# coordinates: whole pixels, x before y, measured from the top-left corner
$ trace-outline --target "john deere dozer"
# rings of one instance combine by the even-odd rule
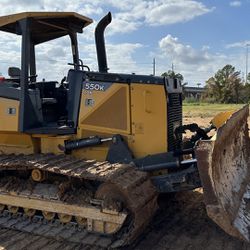
[[[159,193],[178,192],[203,186],[208,215],[227,232],[242,239],[249,240],[249,203],[250,197],[249,142],[247,122],[248,106],[236,112],[225,112],[216,116],[207,128],[201,128],[196,124],[182,125],[182,91],[181,82],[177,79],[143,75],[112,73],[108,72],[104,38],[104,30],[111,21],[111,14],[106,15],[98,24],[95,31],[96,46],[99,72],[92,71],[79,58],[77,36],[92,20],[79,14],[68,12],[29,12],[0,17],[0,30],[22,36],[21,69],[11,66],[8,71],[9,77],[1,78],[0,85],[0,226],[52,237],[60,237],[70,241],[87,243],[106,248],[123,246],[131,243],[146,227],[157,210],[157,197]],[[71,68],[61,82],[44,80],[50,77],[42,75],[43,81],[37,81],[35,51],[37,45],[64,36],[70,37],[72,52],[72,60],[69,64]],[[193,136],[187,141],[183,141],[182,137],[186,130],[193,131]],[[212,130],[216,131],[212,138],[207,134]]]

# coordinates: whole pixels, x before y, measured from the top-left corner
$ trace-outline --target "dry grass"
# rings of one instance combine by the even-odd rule
[[[213,117],[220,112],[224,111],[235,110],[239,109],[244,106],[242,105],[244,104],[217,104],[199,103],[184,103],[183,106],[183,117],[186,118],[211,118]]]
[[[183,106],[183,124],[197,123],[199,126],[204,127],[208,127],[213,117],[220,112],[232,110],[237,110],[244,106],[243,104],[218,104],[198,103],[184,103]],[[249,120],[249,125],[250,123],[250,118]]]

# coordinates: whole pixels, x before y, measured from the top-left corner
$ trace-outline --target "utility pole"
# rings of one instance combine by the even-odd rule
[[[174,64],[172,62],[172,72],[174,72]]]
[[[154,57],[153,59],[153,76],[155,76],[156,70],[156,61]]]
[[[246,71],[245,84],[247,84],[248,72],[248,50],[250,49],[248,49],[250,45],[250,44],[246,44]]]

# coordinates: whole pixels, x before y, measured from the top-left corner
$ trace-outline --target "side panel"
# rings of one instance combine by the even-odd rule
[[[132,130],[132,140],[129,144],[129,146],[132,150],[136,158],[145,156],[149,154],[154,154],[168,151],[167,150],[167,99],[165,89],[163,85],[139,84],[131,84],[131,108]]]
[[[19,113],[19,105],[20,105],[19,101],[0,97],[0,131],[6,131],[17,132],[19,123],[18,121]]]
[[[97,135],[104,137],[111,137],[115,134],[120,134],[127,138],[131,134],[130,109],[130,98],[129,85],[125,84],[98,82],[85,82],[83,85],[83,90],[80,105],[79,121],[78,125],[77,138],[82,138]],[[108,149],[108,144],[104,144],[100,146],[77,150],[74,151],[75,156],[82,157],[82,155],[87,158],[94,158],[100,160],[105,160]]]
[[[116,84],[106,83],[106,85],[109,84],[108,88],[105,90],[98,90],[100,91],[84,89],[82,95],[80,106],[79,127],[83,127],[87,130],[92,130],[107,133],[111,132],[112,134],[117,133],[126,134],[130,132],[129,99],[129,86],[124,84]],[[105,83],[98,83],[101,85]]]

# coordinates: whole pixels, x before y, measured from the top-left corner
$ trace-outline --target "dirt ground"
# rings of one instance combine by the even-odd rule
[[[169,198],[166,196],[161,196],[159,201],[161,206],[159,213],[156,216],[146,235],[141,240],[134,248],[138,250],[147,250],[151,249],[160,250],[201,250],[199,249],[208,250],[246,250],[250,249],[250,244],[245,243],[233,238],[225,233],[214,223],[210,220],[206,214],[205,207],[203,203],[203,198],[202,189],[196,189],[198,190],[178,194],[173,198]]]
[[[133,250],[201,250],[250,250],[250,244],[245,243],[230,236],[225,233],[214,223],[210,220],[206,214],[205,207],[203,203],[203,196],[202,189],[198,189],[194,191],[179,193],[174,196],[166,195],[159,196],[159,204],[160,208],[151,224],[135,244],[124,249]],[[61,249],[65,250],[82,249],[98,249],[87,247],[82,245],[53,240],[44,237],[36,236],[32,236],[26,233],[22,233],[14,230],[9,230],[0,228],[0,250],[8,249],[9,250],[48,250]],[[202,117],[204,118],[189,116],[184,113],[184,123],[191,123],[195,122],[202,126],[208,126],[211,117]]]

